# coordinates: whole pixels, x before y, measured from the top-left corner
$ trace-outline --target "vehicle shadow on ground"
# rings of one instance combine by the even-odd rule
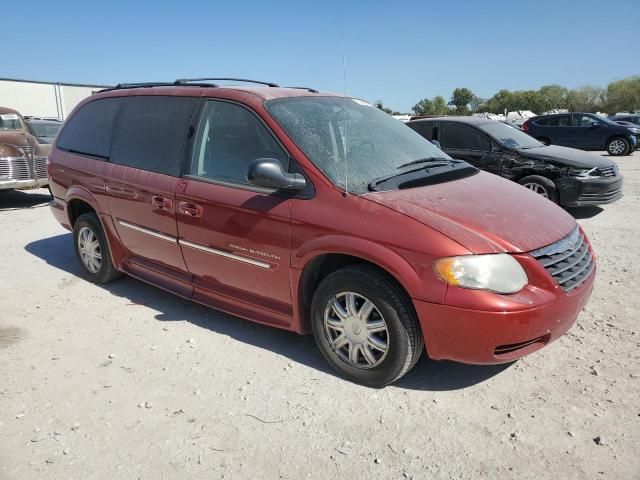
[[[337,376],[322,357],[311,336],[301,336],[294,333],[250,322],[200,305],[166,293],[162,290],[126,276],[121,279],[108,284],[99,286],[112,294],[128,299],[131,306],[145,306],[157,312],[155,318],[161,322],[186,321],[220,334],[283,356],[291,360],[311,367],[325,374]],[[425,354],[411,372],[395,384],[396,387],[415,390],[438,391],[462,389],[482,382],[498,374],[508,368],[511,364],[484,366],[465,365],[460,363],[430,360]],[[43,260],[51,266],[78,277],[82,277],[82,270],[74,254],[72,234],[68,233],[31,242],[24,247],[26,251]]]
[[[51,199],[52,198],[46,190],[41,189],[36,192],[32,191],[28,192],[15,190],[0,192],[0,211],[7,211],[19,209],[39,207],[47,206]]]
[[[586,206],[582,207],[570,207],[566,209],[568,213],[572,215],[576,219],[586,219],[594,217],[604,211],[604,209],[600,207],[596,206]]]

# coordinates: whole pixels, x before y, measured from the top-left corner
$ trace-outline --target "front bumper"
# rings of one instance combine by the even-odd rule
[[[430,358],[439,360],[444,359],[473,364],[493,364],[510,362],[535,351],[554,341],[571,328],[591,294],[595,277],[595,269],[582,285],[569,293],[559,292],[555,300],[540,307],[516,311],[480,311],[413,300],[420,321],[427,351]]]
[[[15,189],[31,189],[40,188],[48,185],[48,178],[38,179],[19,180],[7,179],[9,180],[0,179],[0,190]]]
[[[558,188],[560,199],[560,204],[567,207],[606,204],[612,203],[623,197],[623,177],[620,175],[610,177],[577,178],[573,177],[561,178],[556,181]]]

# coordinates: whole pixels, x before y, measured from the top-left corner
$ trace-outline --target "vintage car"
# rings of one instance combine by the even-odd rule
[[[46,161],[50,149],[50,145],[39,144],[36,139],[28,130],[24,119],[16,110],[0,107],[0,190],[41,188],[48,185]]]

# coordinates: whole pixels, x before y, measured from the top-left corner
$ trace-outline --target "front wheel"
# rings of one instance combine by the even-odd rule
[[[320,351],[331,366],[349,380],[372,387],[382,387],[400,378],[414,366],[422,353],[424,346],[422,334],[413,308],[407,296],[391,279],[375,268],[363,265],[356,265],[343,268],[327,276],[320,284],[314,295],[311,309],[313,334]]]
[[[609,154],[613,156],[622,156],[627,155],[631,151],[631,147],[630,143],[627,139],[620,137],[609,140],[606,147]]]
[[[111,257],[107,241],[99,219],[95,213],[86,213],[79,216],[74,225],[74,243],[76,254],[82,265],[85,274],[91,282],[101,284],[109,282],[119,277],[120,273],[114,268]]]
[[[557,204],[559,201],[559,197],[557,189],[554,182],[548,178],[536,175],[530,175],[520,180],[519,183],[526,188],[548,199]]]

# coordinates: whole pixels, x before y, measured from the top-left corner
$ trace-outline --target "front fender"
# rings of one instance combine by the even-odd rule
[[[411,298],[418,299],[428,299],[439,303],[443,301],[447,286],[441,281],[432,282],[424,281],[436,276],[432,272],[431,261],[413,264],[397,252],[379,243],[361,238],[333,234],[315,238],[307,242],[297,250],[292,258],[292,267],[302,271],[313,259],[326,254],[340,254],[354,256],[370,262],[385,270],[397,280],[405,289]]]

